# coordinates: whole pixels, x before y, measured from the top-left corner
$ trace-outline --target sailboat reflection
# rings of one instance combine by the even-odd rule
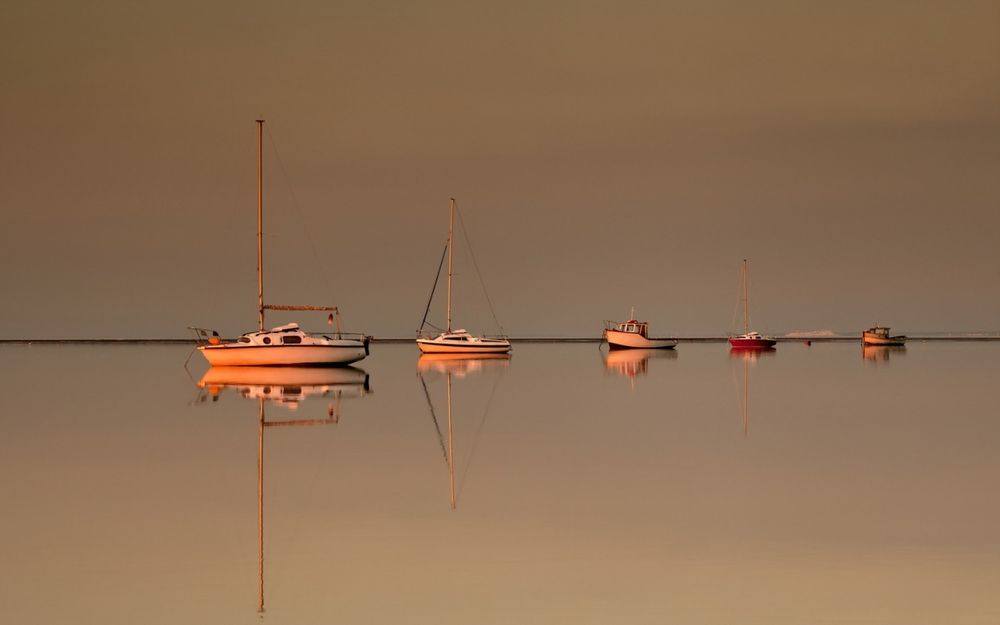
[[[463,378],[470,374],[478,374],[487,369],[495,369],[501,372],[509,365],[510,354],[472,354],[455,354],[424,354],[418,359],[417,370],[448,470],[449,482],[449,497],[451,509],[455,510],[457,506],[457,499],[454,452],[454,426],[452,393],[453,377]],[[447,408],[447,441],[443,436],[424,373],[444,374],[446,380]],[[479,432],[481,432],[501,375],[496,375],[480,424]]]
[[[362,397],[370,392],[369,375],[363,370],[353,367],[327,368],[299,367],[211,367],[197,384],[215,402],[226,389],[234,389],[244,398],[256,400],[258,405],[257,467],[258,541],[258,612],[264,614],[264,500],[263,496],[264,476],[264,431],[269,428],[336,425],[340,419],[340,399],[347,397]],[[266,402],[275,403],[293,411],[298,409],[301,403],[311,398],[330,398],[324,418],[267,420],[265,410]]]
[[[480,354],[471,355],[459,353],[430,353],[421,355],[418,359],[417,366],[419,372],[430,372],[456,374],[459,378],[472,373],[480,372],[486,368],[507,368],[511,357],[510,353]]]
[[[260,399],[280,404],[291,410],[297,409],[300,402],[313,397],[339,400],[346,396],[350,397],[363,395],[369,391],[369,374],[363,370],[355,367],[211,367],[198,382],[198,387],[204,390],[214,402],[225,389],[233,389],[246,399]]]
[[[892,346],[880,345],[872,345],[864,344],[862,347],[862,356],[864,361],[881,362],[888,362],[892,353],[900,356],[906,354],[906,349],[905,345]]]
[[[774,355],[776,350],[772,348],[767,348],[763,349],[752,350],[742,349],[730,349],[730,357],[734,359],[739,359],[743,361],[743,392],[740,401],[740,412],[741,424],[744,435],[748,435],[749,425],[749,369],[751,365],[763,357],[770,357]]]
[[[610,350],[602,355],[606,371],[614,372],[630,379],[634,385],[634,381],[637,376],[645,376],[648,372],[648,364],[650,359],[675,359],[679,356],[676,350],[652,349],[628,349],[624,350]]]

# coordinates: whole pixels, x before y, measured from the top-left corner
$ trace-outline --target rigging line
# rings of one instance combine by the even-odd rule
[[[447,451],[443,436],[436,415],[425,380],[422,374],[418,372],[418,376],[422,384],[426,399],[435,428],[438,435],[438,438],[444,458],[447,464],[448,458]]]
[[[504,330],[497,317],[491,300],[488,293],[469,239],[462,215],[460,210],[456,206],[456,212],[459,218],[459,222],[467,248],[482,289],[495,324],[499,330],[501,335],[504,335]]]
[[[497,387],[502,375],[498,375],[495,379],[478,428],[472,443],[461,478],[458,489],[458,496],[460,497],[464,489],[468,472],[472,465],[472,461],[479,443],[486,421]]]
[[[425,311],[421,325],[417,332],[419,334],[427,323],[427,318],[431,304],[432,304],[434,294],[438,283],[445,258],[447,254],[448,248],[447,244],[446,244],[440,260],[439,265]]]
[[[311,228],[307,227],[307,223],[300,208],[294,189],[290,181],[290,177],[282,159],[275,140],[269,128],[269,124],[265,123],[264,126],[267,131],[267,135],[280,169],[282,173],[284,181],[292,199],[292,207],[299,221],[303,226],[302,230],[305,238],[312,253],[315,262],[323,276],[324,282],[332,289],[333,282],[332,277],[327,268],[321,261],[315,242],[312,237]]]

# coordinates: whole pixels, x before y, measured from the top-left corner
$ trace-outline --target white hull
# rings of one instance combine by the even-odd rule
[[[902,346],[905,342],[905,337],[881,337],[871,336],[866,333],[863,337],[863,342],[865,345],[886,346]]]
[[[511,345],[509,341],[500,339],[480,339],[462,344],[458,344],[437,339],[417,339],[417,345],[421,352],[427,354],[505,354],[511,351]]]
[[[606,338],[610,348],[649,349],[667,349],[675,347],[678,342],[676,339],[666,338],[647,338],[635,332],[625,332],[609,329],[606,332]]]
[[[365,358],[366,352],[364,342],[352,340],[339,340],[330,345],[247,345],[236,343],[217,345],[206,345],[197,347],[212,366],[328,366],[349,364]]]

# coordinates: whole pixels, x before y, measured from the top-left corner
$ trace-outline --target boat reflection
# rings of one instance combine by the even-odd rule
[[[768,347],[770,348],[746,349],[731,348],[729,352],[730,357],[734,359],[741,359],[745,361],[756,361],[762,358],[766,358],[773,357],[776,353],[776,349]]]
[[[344,397],[358,397],[370,392],[369,374],[363,370],[355,367],[211,367],[197,384],[212,401],[217,401],[223,391],[233,389],[244,398],[265,400],[279,404],[291,410],[296,410],[301,402],[309,398],[326,398],[339,400]]]
[[[888,362],[890,359],[890,354],[895,354],[901,356],[906,354],[906,345],[891,346],[885,345],[873,345],[863,344],[862,349],[862,357],[864,361],[879,362]]]
[[[508,367],[511,357],[510,353],[478,354],[472,355],[460,353],[429,353],[420,355],[417,361],[418,372],[424,373],[428,372],[453,374],[459,377],[481,372],[485,369]]]
[[[326,368],[304,367],[211,367],[197,384],[202,393],[201,402],[208,397],[215,403],[226,389],[233,389],[244,398],[256,401],[258,406],[257,466],[258,582],[258,599],[257,612],[265,613],[264,586],[264,430],[277,427],[281,428],[337,425],[341,415],[341,399],[362,397],[370,392],[369,376],[364,370],[353,367]],[[268,403],[276,404],[291,410],[296,410],[309,399],[328,399],[325,417],[269,420],[265,408]]]
[[[418,373],[448,472],[450,508],[454,511],[457,507],[458,490],[456,491],[453,402],[453,378],[464,378],[468,375],[481,373],[487,370],[497,371],[477,432],[477,440],[489,411],[498,383],[509,362],[510,354],[456,354],[424,354],[418,359],[417,366]],[[446,438],[442,431],[425,375],[441,374],[445,376],[447,404]],[[473,441],[472,449],[474,453],[477,441]],[[466,467],[466,473],[471,459],[471,455]]]
[[[744,435],[748,435],[749,427],[749,399],[750,395],[749,390],[750,381],[749,370],[759,359],[774,356],[776,350],[772,348],[766,348],[753,350],[743,349],[730,349],[730,358],[735,359],[743,360],[743,372],[742,395],[739,400],[740,406],[740,417],[741,425]]]
[[[648,364],[651,359],[676,359],[678,355],[677,351],[670,349],[626,349],[622,350],[609,350],[603,353],[603,361],[606,370],[628,378],[634,384],[635,377],[647,375],[648,371]]]

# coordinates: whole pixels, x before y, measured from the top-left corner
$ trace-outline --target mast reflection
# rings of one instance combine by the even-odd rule
[[[749,390],[750,381],[749,372],[750,366],[760,359],[763,358],[773,357],[776,352],[774,348],[752,349],[730,349],[730,358],[735,359],[743,360],[743,391],[740,400],[740,415],[741,425],[744,435],[748,435],[749,425],[749,399],[750,395]]]
[[[417,370],[446,464],[448,469],[450,506],[453,511],[457,508],[457,496],[455,474],[453,401],[452,397],[453,377],[460,379],[472,374],[478,374],[490,369],[498,371],[482,418],[485,422],[500,375],[509,366],[510,354],[424,354],[419,357],[417,363]],[[443,435],[424,374],[437,374],[444,375],[446,379],[447,413],[447,441]]]
[[[201,401],[210,398],[215,403],[226,390],[232,390],[245,399],[255,400],[258,405],[257,466],[258,584],[258,598],[257,613],[265,613],[264,588],[264,433],[267,428],[335,425],[340,421],[341,399],[365,397],[370,391],[370,377],[364,370],[353,367],[322,368],[316,367],[211,367],[197,384],[202,393]],[[305,400],[328,398],[326,417],[270,420],[266,416],[265,405],[269,403],[281,406],[295,412]]]

